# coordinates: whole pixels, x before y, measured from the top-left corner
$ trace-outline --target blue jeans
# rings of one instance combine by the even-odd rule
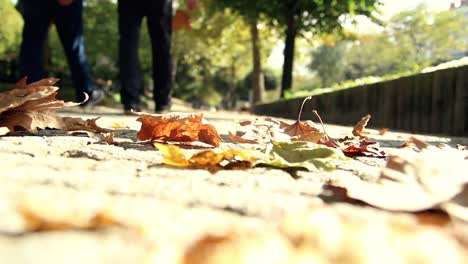
[[[170,104],[170,96],[172,84],[171,67],[171,57],[170,52],[171,46],[172,24],[172,0],[118,0],[119,27],[119,33],[120,37],[119,46],[119,61],[122,103],[126,109],[139,107],[141,94],[143,89],[143,85],[138,53],[140,33],[142,18],[146,16],[148,29],[151,38],[153,67],[152,74],[154,82],[153,92],[154,100],[156,104],[156,110],[164,108]]]
[[[20,54],[20,70],[21,76],[28,76],[28,81],[33,82],[44,78],[46,74],[44,71],[44,47],[50,24],[54,23],[64,50],[71,73],[73,84],[76,90],[76,96],[78,101],[84,100],[84,92],[92,95],[93,85],[89,73],[89,68],[84,46],[82,13],[83,9],[83,0],[74,0],[72,4],[68,6],[59,6],[56,0],[22,0],[21,10],[24,20],[24,24]]]

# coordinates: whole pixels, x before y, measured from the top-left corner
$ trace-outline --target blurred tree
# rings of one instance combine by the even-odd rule
[[[251,81],[252,81],[253,101],[254,103],[262,100],[262,96],[264,88],[264,79],[262,73],[261,43],[259,36],[258,24],[262,14],[266,12],[265,8],[269,3],[265,0],[252,1],[248,0],[239,0],[235,1],[227,0],[216,0],[214,7],[222,9],[228,8],[241,15],[246,23],[250,26],[250,33],[252,49],[252,59],[253,71]]]
[[[312,32],[316,33],[325,32],[333,32],[340,31],[343,20],[343,15],[364,15],[372,18],[372,12],[376,10],[376,5],[379,0],[349,0],[345,1],[323,0],[279,0],[273,1],[261,0],[257,1],[243,0],[232,1],[228,0],[219,0],[216,2],[236,11],[250,21],[256,21],[260,18],[265,19],[273,25],[281,27],[285,27],[285,42],[283,72],[281,86],[281,96],[284,96],[284,92],[292,88],[292,80],[295,49],[295,42],[297,35],[306,32]]]
[[[16,54],[19,47],[23,22],[21,16],[15,7],[11,0],[0,0],[0,11],[2,23],[0,27],[0,59],[6,59],[10,60]]]
[[[312,52],[312,62],[310,66],[311,70],[316,70],[321,80],[322,87],[328,87],[337,82],[341,81],[344,77],[345,70],[346,66],[345,56],[345,43],[341,42],[332,45],[323,45],[317,49]]]

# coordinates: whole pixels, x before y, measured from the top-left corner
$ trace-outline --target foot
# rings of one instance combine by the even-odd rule
[[[96,105],[103,100],[105,96],[104,91],[98,89],[94,89],[90,95],[89,93],[89,98],[87,101],[80,105],[80,107],[85,108],[92,107]]]
[[[141,112],[141,109],[139,105],[127,105],[129,106],[124,106],[124,114],[127,115],[136,115],[137,112]]]
[[[164,105],[160,105],[156,104],[155,113],[159,114],[163,114],[169,112],[170,112],[171,106],[170,102],[169,104]]]

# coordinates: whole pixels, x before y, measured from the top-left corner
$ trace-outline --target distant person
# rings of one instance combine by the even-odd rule
[[[44,62],[44,47],[50,24],[54,22],[68,62],[74,87],[76,91],[76,99],[82,102],[85,98],[84,92],[88,94],[90,98],[83,106],[91,106],[103,99],[104,95],[102,91],[94,89],[89,73],[89,68],[85,51],[83,33],[83,0],[20,0],[19,3],[20,10],[24,19],[24,24],[20,54],[20,70],[21,76],[28,76],[28,81],[33,82],[41,79],[45,77],[43,62]]]
[[[131,111],[141,111],[140,98],[143,88],[142,76],[138,56],[138,51],[141,25],[143,17],[147,16],[147,24],[152,46],[152,60],[153,64],[152,75],[154,81],[153,94],[156,112],[162,112],[170,110],[171,104],[172,75],[171,49],[172,21],[172,0],[118,0],[119,30],[120,39],[119,44],[119,60],[121,91],[121,98],[125,113],[131,113]],[[198,6],[199,0],[187,0],[188,9],[194,9]]]

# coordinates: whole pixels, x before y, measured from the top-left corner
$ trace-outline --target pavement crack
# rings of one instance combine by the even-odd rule
[[[68,150],[61,154],[61,156],[71,158],[86,158],[98,161],[99,161],[103,160],[97,156],[87,152],[79,150]]]

